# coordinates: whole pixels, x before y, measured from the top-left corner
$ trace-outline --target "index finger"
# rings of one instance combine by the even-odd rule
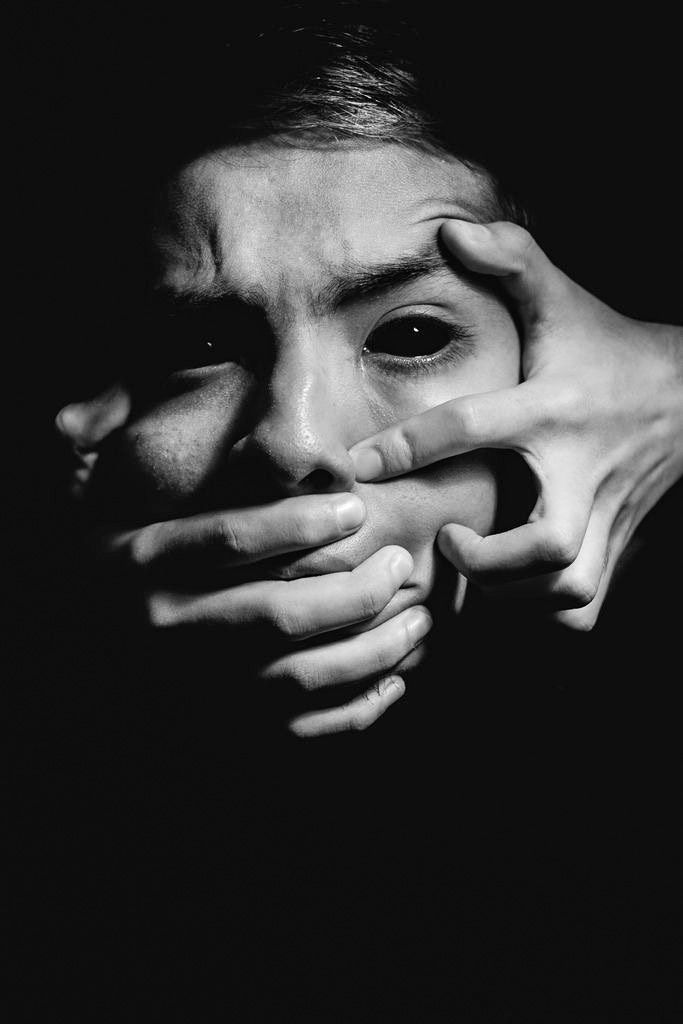
[[[364,482],[402,475],[441,460],[480,448],[518,448],[532,427],[537,416],[533,382],[524,382],[512,388],[456,398],[398,423],[360,442],[350,450],[358,481]]]
[[[102,535],[97,543],[100,556],[116,558],[129,567],[149,570],[190,569],[195,573],[233,567],[332,542],[355,532],[364,520],[365,509],[358,496],[348,493],[296,496],[260,506],[209,513],[148,525],[140,529]]]

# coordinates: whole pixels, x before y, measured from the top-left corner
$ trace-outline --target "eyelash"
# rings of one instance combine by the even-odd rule
[[[379,325],[369,336],[364,347],[363,352],[382,364],[383,369],[395,374],[426,374],[438,371],[448,364],[459,362],[473,351],[475,332],[471,326],[461,323],[455,323],[447,319],[423,312],[415,312],[402,316],[398,316]],[[403,356],[381,351],[373,352],[368,349],[368,342],[381,331],[394,327],[405,329],[409,325],[416,330],[440,331],[445,344],[428,354]]]
[[[475,333],[472,327],[429,313],[416,311],[384,321],[371,331],[362,350],[363,355],[382,367],[383,371],[398,375],[403,374],[415,375],[436,372],[449,363],[459,362],[472,351]],[[248,367],[257,353],[248,354],[232,348],[225,340],[225,325],[218,328],[224,341],[216,343],[211,340],[196,340],[212,335],[211,325],[192,324],[191,330],[183,317],[171,317],[166,322],[166,328],[157,333],[155,362],[165,364],[167,374],[206,370],[229,363]],[[367,346],[379,335],[412,328],[416,333],[437,334],[437,344],[428,340],[429,346],[435,344],[434,351],[424,355],[400,355],[382,350],[374,351]],[[208,357],[214,347],[216,355],[227,354],[227,359],[218,358],[213,363]],[[251,337],[255,338],[252,324]]]
[[[224,324],[213,325],[210,318],[205,319],[200,316],[171,315],[155,326],[154,334],[155,342],[153,347],[155,360],[167,374],[206,370],[228,363],[246,365],[249,361],[242,352],[230,344]],[[239,335],[246,329],[240,326],[231,333]],[[220,337],[220,341],[215,341],[215,336]],[[216,355],[215,362],[211,357]],[[253,337],[253,327],[250,332]]]

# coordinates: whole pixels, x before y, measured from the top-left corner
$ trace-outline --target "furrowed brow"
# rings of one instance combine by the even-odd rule
[[[346,269],[327,272],[328,281],[309,300],[310,306],[318,316],[329,315],[341,306],[350,304],[366,297],[374,297],[419,278],[429,276],[449,268],[448,262],[433,242],[420,251],[402,256],[385,263],[367,266],[352,263]],[[171,287],[159,287],[149,296],[149,310],[153,313],[169,314],[217,309],[233,313],[243,313],[249,311],[267,311],[272,304],[267,294],[259,288],[233,290],[221,284],[214,287],[196,289],[190,288],[179,291]]]
[[[256,288],[245,293],[227,290],[223,288],[199,290],[186,290],[179,292],[171,288],[159,288],[152,292],[148,300],[150,312],[171,314],[221,308],[227,312],[262,309],[266,300],[264,295]]]
[[[365,297],[374,296],[398,287],[418,278],[431,275],[448,267],[444,257],[432,243],[425,249],[416,253],[403,256],[384,264],[366,267],[350,267],[348,271],[334,275],[332,280],[320,290],[316,296],[314,305],[319,313],[329,313],[343,305],[347,305]]]

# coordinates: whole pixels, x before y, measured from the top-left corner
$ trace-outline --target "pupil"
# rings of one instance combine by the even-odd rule
[[[430,323],[425,319],[426,323],[406,320],[385,324],[378,328],[368,340],[365,347],[370,351],[409,357],[433,354],[446,346],[449,340],[449,331],[447,326],[437,321]]]

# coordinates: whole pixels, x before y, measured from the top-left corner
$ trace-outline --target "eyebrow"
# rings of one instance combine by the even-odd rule
[[[310,306],[317,315],[323,316],[367,297],[375,297],[413,281],[451,268],[434,240],[419,250],[380,264],[364,266],[354,262],[329,274],[330,280],[314,294]],[[157,288],[152,297],[152,307],[168,312],[198,310],[219,306],[226,312],[265,312],[269,303],[267,294],[258,287],[245,290],[235,290],[220,285],[199,291],[189,289],[180,293],[170,288]]]
[[[427,246],[415,253],[406,255],[386,263],[367,267],[357,265],[331,275],[331,280],[316,295],[313,304],[316,312],[331,312],[342,306],[355,302],[364,297],[375,296],[399,287],[419,278],[431,275],[448,267],[446,261],[434,242],[430,242]]]

